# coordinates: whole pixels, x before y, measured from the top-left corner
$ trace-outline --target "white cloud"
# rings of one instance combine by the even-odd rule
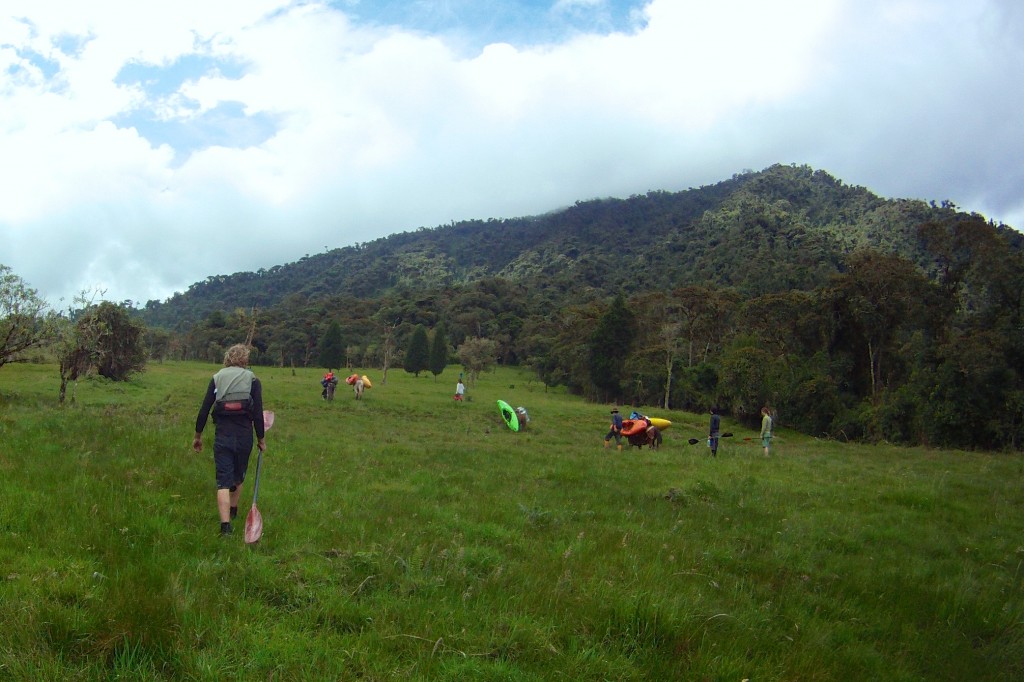
[[[494,42],[470,56],[428,32],[363,24],[329,5],[283,0],[137,3],[7,0],[0,21],[0,178],[0,260],[48,296],[68,298],[82,288],[103,285],[111,298],[162,298],[210,275],[268,267],[320,250],[452,220],[535,214],[585,198],[697,186],[777,162],[810,163],[885,195],[945,199],[1021,226],[1024,137],[1019,112],[1024,52],[1017,39],[1024,15],[1014,2],[798,0],[650,1],[627,30],[567,34],[561,41],[535,45]],[[237,103],[246,116],[264,116],[265,136],[230,135],[249,123],[238,120],[210,144],[153,144],[127,123],[141,116],[194,131],[207,115]],[[187,76],[173,95],[149,91],[147,84],[117,81],[126,65],[168,68],[198,56],[210,63],[209,73]],[[552,13],[611,14],[611,0],[560,0]]]

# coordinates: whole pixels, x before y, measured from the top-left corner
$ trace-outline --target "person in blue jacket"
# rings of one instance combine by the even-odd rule
[[[710,419],[709,438],[708,443],[713,457],[717,456],[717,452],[719,443],[719,439],[721,435],[721,421],[718,407],[716,406],[711,408],[710,412],[711,416]]]
[[[606,448],[610,445],[610,440],[614,437],[616,441],[618,450],[622,450],[621,440],[622,436],[621,432],[623,427],[623,420],[617,408],[611,409],[611,416],[612,420],[610,425],[610,429],[604,439],[604,447]]]

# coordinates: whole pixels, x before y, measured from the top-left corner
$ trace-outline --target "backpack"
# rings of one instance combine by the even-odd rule
[[[254,377],[253,371],[240,367],[226,367],[214,374],[215,394],[216,398],[214,408],[214,415],[231,415],[248,414],[252,404],[251,388]]]

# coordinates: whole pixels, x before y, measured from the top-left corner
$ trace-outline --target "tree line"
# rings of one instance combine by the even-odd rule
[[[69,348],[89,348],[82,365],[92,371],[102,367],[98,330],[119,322],[94,315],[113,308],[151,322],[143,335],[147,357],[219,362],[226,347],[251,334],[256,364],[313,367],[401,367],[415,374],[444,371],[432,358],[441,339],[447,360],[458,359],[475,378],[492,363],[526,366],[546,385],[561,385],[590,400],[706,411],[713,405],[739,419],[753,421],[762,405],[771,405],[781,424],[821,437],[988,449],[1020,449],[1024,416],[1021,234],[952,207],[881,199],[804,167],[775,167],[698,191],[577,204],[543,230],[544,219],[525,219],[483,227],[460,224],[438,231],[407,234],[355,249],[366,273],[379,273],[380,281],[361,290],[338,285],[331,260],[310,258],[272,273],[210,279],[189,295],[138,311],[128,302],[87,307],[60,316]],[[27,356],[21,331],[56,327],[24,284],[4,268],[0,363]],[[285,271],[294,281],[290,294],[271,296],[265,284]],[[523,248],[518,253],[486,247],[494,229]],[[615,250],[607,246],[644,240],[658,248]],[[189,316],[167,316],[186,303]],[[458,263],[465,277],[454,277],[450,264]]]
[[[274,308],[215,312],[186,332],[143,328],[126,307],[107,302],[86,306],[69,316],[41,316],[42,304],[27,286],[4,266],[0,365],[24,357],[32,338],[45,339],[60,363],[62,386],[89,371],[114,379],[126,378],[150,361],[168,358],[219,362],[226,347],[251,335],[254,365],[404,368],[408,372],[441,374],[450,359],[458,359],[474,378],[494,363],[527,366],[545,385],[558,385],[594,401],[705,411],[712,406],[753,424],[761,405],[770,405],[783,425],[821,437],[968,448],[1020,449],[1024,432],[1024,257],[992,225],[977,219],[922,224],[917,234],[934,262],[934,277],[900,255],[862,248],[845,259],[839,272],[820,288],[744,296],[730,287],[691,285],[560,305],[538,292],[497,277],[426,292],[398,292],[376,299],[294,296]]]
[[[496,277],[459,287],[365,299],[344,296],[294,299],[261,312],[253,342],[255,363],[288,366],[404,367],[409,372],[443,372],[448,358],[457,358],[475,377],[492,363],[526,366],[546,385],[560,385],[593,401],[704,411],[713,406],[753,425],[762,406],[768,404],[785,426],[820,437],[966,448],[1020,449],[1024,430],[1024,330],[1024,259],[993,226],[979,219],[923,223],[917,235],[934,260],[933,277],[903,256],[867,249],[854,251],[823,287],[746,296],[729,287],[695,285],[556,305],[543,294]],[[225,347],[245,336],[253,312],[237,308],[232,314],[215,313],[185,333],[160,332],[148,348],[153,356],[218,361]]]

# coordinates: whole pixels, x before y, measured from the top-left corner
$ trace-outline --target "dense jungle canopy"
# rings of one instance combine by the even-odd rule
[[[541,216],[461,222],[408,232],[315,255],[256,272],[211,276],[163,302],[150,301],[134,312],[151,328],[148,337],[153,356],[217,361],[227,345],[245,338],[255,322],[256,364],[318,365],[322,337],[333,323],[341,326],[346,365],[372,368],[401,356],[417,326],[433,331],[441,324],[453,352],[469,339],[493,340],[499,363],[528,366],[546,385],[562,385],[593,400],[701,410],[715,406],[752,423],[763,403],[770,405],[783,425],[819,436],[978,448],[1020,449],[1024,431],[1024,260],[1021,233],[959,210],[951,203],[885,199],[806,166],[777,165],[760,172],[746,172],[714,185],[677,192],[658,191],[622,199],[595,199]],[[604,344],[609,329],[626,329],[629,338]],[[608,347],[629,349],[620,357],[602,357]],[[614,378],[593,369],[617,366]],[[616,300],[625,301],[625,320]]]

